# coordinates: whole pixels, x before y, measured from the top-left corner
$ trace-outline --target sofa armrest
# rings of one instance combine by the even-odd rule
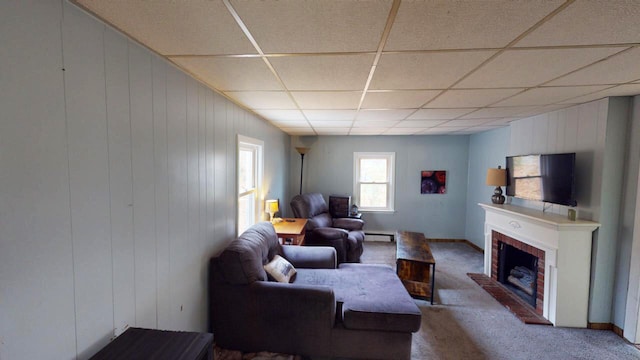
[[[332,247],[315,246],[313,247],[291,246],[282,246],[282,254],[295,268],[314,268],[335,269],[337,265],[337,259],[336,250]]]
[[[294,351],[293,347],[305,345],[308,349],[310,345],[303,343],[316,341],[325,344],[329,344],[330,334],[335,323],[336,303],[334,292],[330,287],[298,284],[291,284],[263,281],[257,281],[248,285],[215,284],[212,290],[211,304],[212,328],[216,335],[216,343],[223,347],[248,351],[259,351],[267,349],[271,351]]]
[[[334,227],[344,229],[349,231],[362,230],[364,226],[364,221],[360,219],[350,218],[336,218],[334,219],[333,220],[333,225]]]

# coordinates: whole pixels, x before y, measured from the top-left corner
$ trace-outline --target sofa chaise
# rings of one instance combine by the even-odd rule
[[[280,245],[273,227],[269,222],[263,222],[253,226],[229,244],[227,248],[210,262],[210,318],[215,341],[220,347],[248,352],[265,351],[311,356],[371,359],[410,359],[412,333],[418,331],[421,323],[421,312],[407,292],[391,267],[385,265],[343,264],[336,268],[336,250],[331,247],[307,247]],[[289,283],[270,281],[263,267],[277,256],[287,259],[297,272],[293,281]]]

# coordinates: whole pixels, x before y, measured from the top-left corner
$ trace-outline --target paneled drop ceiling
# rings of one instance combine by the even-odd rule
[[[169,60],[209,86],[292,135],[372,135],[469,134],[506,126],[510,121],[609,96],[635,95],[640,93],[640,0],[427,0],[423,1],[389,0],[73,0],[77,4]]]

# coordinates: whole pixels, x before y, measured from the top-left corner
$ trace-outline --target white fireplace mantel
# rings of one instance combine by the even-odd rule
[[[556,326],[587,328],[592,238],[592,234],[601,224],[584,220],[571,221],[566,217],[537,210],[511,205],[479,204],[485,211],[485,250],[484,271],[487,276],[491,276],[491,252],[492,230],[501,233],[542,250],[545,252],[545,267],[543,316]]]

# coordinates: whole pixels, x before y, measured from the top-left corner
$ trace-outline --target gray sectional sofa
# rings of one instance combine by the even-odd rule
[[[220,347],[244,351],[269,351],[310,356],[373,359],[409,359],[411,354],[411,336],[420,328],[421,312],[407,292],[391,267],[383,265],[343,264],[336,268],[336,251],[330,247],[280,246],[272,224],[265,222],[254,225],[235,240],[217,257],[210,261],[210,308],[211,326],[215,341]],[[269,281],[263,266],[277,255],[284,257],[297,269],[297,275],[291,284]]]

